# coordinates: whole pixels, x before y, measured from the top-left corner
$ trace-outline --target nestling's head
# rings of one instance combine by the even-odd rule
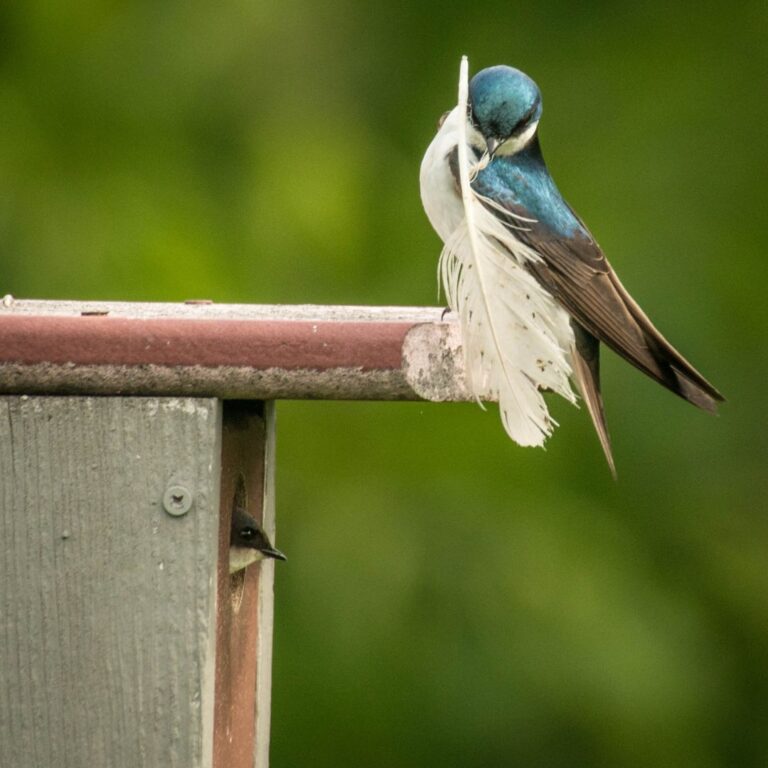
[[[242,508],[236,507],[233,512],[230,543],[233,548],[244,548],[255,550],[257,559],[261,559],[265,557],[282,560],[286,559],[285,555],[272,545],[267,535],[257,521]]]
[[[469,84],[469,118],[473,128],[481,135],[491,156],[513,154],[523,148],[534,137],[542,109],[541,94],[535,82],[521,71],[505,65],[499,65],[482,70],[473,77]]]

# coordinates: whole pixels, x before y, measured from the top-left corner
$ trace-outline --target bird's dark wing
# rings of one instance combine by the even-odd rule
[[[725,399],[661,334],[624,288],[599,247],[585,227],[566,238],[538,221],[531,221],[531,213],[507,199],[500,200],[494,195],[494,204],[488,204],[489,210],[508,225],[517,239],[529,246],[542,257],[542,262],[528,262],[527,267],[585,331],[606,344],[639,369],[678,395],[701,408],[712,412],[716,411],[716,402]],[[490,196],[491,190],[484,189],[479,178],[472,186],[480,195]]]

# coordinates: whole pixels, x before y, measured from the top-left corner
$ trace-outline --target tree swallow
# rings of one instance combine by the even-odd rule
[[[481,70],[467,85],[467,58],[463,58],[458,107],[445,114],[423,160],[420,175],[421,196],[428,219],[445,244],[439,269],[450,308],[459,314],[470,388],[477,398],[498,400],[505,430],[520,445],[542,445],[554,428],[541,392],[550,389],[575,402],[569,379],[574,379],[587,406],[612,473],[615,467],[605,420],[599,377],[599,345],[601,341],[636,367],[679,396],[710,413],[724,397],[663,337],[622,285],[589,230],[561,196],[545,165],[536,132],[543,109],[539,88],[525,73],[504,65]]]
[[[286,556],[272,545],[267,535],[257,521],[241,507],[235,507],[232,515],[230,549],[230,573],[241,570],[252,563],[260,561],[266,558],[272,558],[280,560],[286,560]]]

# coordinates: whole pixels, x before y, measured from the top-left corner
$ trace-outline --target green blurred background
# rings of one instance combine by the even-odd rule
[[[766,348],[767,4],[735,4],[408,2],[144,2],[28,0],[0,5],[0,292],[25,297],[285,303],[434,304],[439,243],[420,208],[418,166],[441,112],[454,104],[460,53],[468,53],[472,70],[498,63],[515,64],[535,78],[544,92],[543,149],[559,187],[592,229],[630,290],[672,340],[730,398],[717,419],[694,410],[607,354],[603,386],[621,481],[612,483],[585,411],[551,402],[561,426],[545,451],[519,448],[507,440],[495,412],[468,405],[296,402],[279,404],[278,541],[291,559],[278,567],[272,756],[275,766],[768,766],[768,443],[762,394],[768,374]]]

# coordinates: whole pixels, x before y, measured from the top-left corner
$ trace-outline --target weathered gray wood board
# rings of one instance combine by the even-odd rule
[[[117,768],[210,766],[213,752],[213,711],[221,404],[213,399],[153,398],[23,397],[0,397],[0,765],[27,768]],[[185,486],[194,499],[189,513],[173,518],[163,508],[163,495],[170,484]]]

